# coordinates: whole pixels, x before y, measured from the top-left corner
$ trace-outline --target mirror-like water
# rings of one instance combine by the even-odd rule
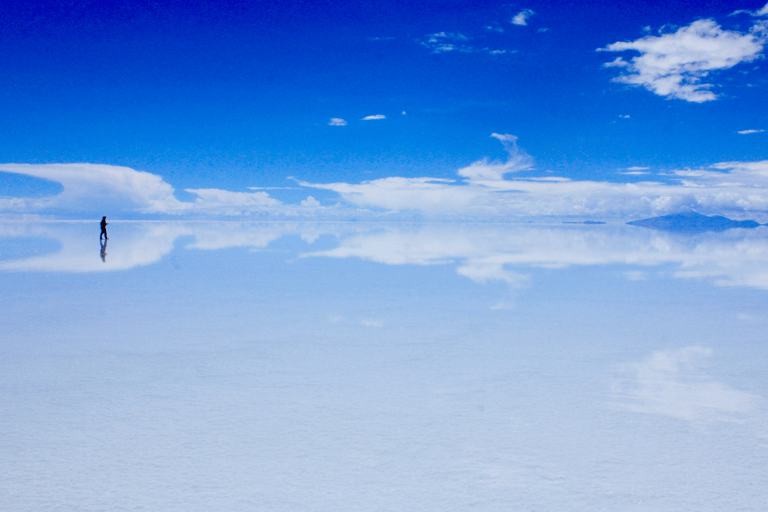
[[[150,222],[111,222],[107,247],[100,246],[96,223],[0,223],[0,433],[0,507],[6,510],[281,510],[759,510],[766,500],[768,362],[765,349],[768,236],[764,227],[683,235],[622,225]]]

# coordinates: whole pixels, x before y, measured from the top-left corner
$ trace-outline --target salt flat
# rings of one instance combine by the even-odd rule
[[[7,510],[553,510],[759,510],[768,498],[765,329],[767,228],[687,235],[651,231],[625,225],[429,224],[350,223],[112,222],[103,262],[94,222],[7,222],[0,224],[0,484],[0,508]]]

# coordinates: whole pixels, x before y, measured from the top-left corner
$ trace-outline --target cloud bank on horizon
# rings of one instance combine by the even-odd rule
[[[302,187],[332,191],[338,194],[340,201],[334,206],[325,206],[310,196],[297,204],[286,204],[272,197],[266,191],[239,192],[216,189],[185,189],[196,196],[195,202],[181,201],[174,196],[175,189],[159,176],[125,167],[96,164],[0,164],[0,171],[27,175],[60,183],[64,190],[56,196],[38,198],[0,197],[0,214],[72,215],[106,211],[113,214],[233,216],[249,215],[255,213],[321,216],[357,209],[383,215],[416,212],[429,217],[466,218],[526,217],[537,216],[632,217],[660,215],[693,209],[706,213],[725,213],[738,217],[768,210],[768,160],[751,162],[721,162],[702,169],[678,170],[669,175],[669,183],[654,181],[627,183],[570,179],[550,175],[533,175],[535,160],[517,145],[517,136],[493,133],[493,137],[502,143],[507,153],[506,160],[481,159],[457,171],[458,179],[390,177],[357,183],[314,183],[296,180]]]

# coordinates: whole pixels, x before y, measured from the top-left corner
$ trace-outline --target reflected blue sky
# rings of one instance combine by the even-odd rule
[[[1,225],[3,303],[0,327],[0,470],[0,505],[24,511],[57,506],[88,510],[134,508],[204,510],[223,506],[231,510],[330,510],[359,508],[418,510],[584,509],[597,508],[652,510],[759,508],[763,502],[768,458],[765,371],[765,228],[685,235],[623,225],[427,224],[340,222],[112,222],[105,263],[99,258],[98,222],[6,222]]]

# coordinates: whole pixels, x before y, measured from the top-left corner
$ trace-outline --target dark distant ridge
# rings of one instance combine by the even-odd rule
[[[587,220],[585,221],[563,221],[564,224],[577,224],[596,225],[605,224],[607,223],[603,221],[599,221]]]
[[[676,232],[696,233],[713,231],[720,232],[735,228],[755,228],[761,225],[757,222],[752,220],[740,221],[733,220],[720,216],[708,216],[693,212],[687,212],[650,218],[648,219],[629,222],[627,224],[653,229]]]

